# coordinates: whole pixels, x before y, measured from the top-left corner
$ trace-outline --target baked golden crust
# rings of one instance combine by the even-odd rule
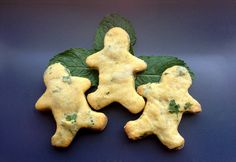
[[[69,70],[67,69],[59,63],[57,63],[48,67],[44,74],[44,81],[47,88],[45,92],[38,100],[35,105],[36,109],[42,111],[47,109],[51,110],[55,119],[57,127],[55,134],[51,137],[51,142],[53,146],[62,147],[67,147],[72,141],[75,135],[80,128],[87,128],[99,130],[103,130],[105,128],[107,121],[107,117],[103,113],[92,111],[87,102],[84,94],[86,90],[90,88],[91,84],[90,80],[86,79],[86,78],[70,76]]]
[[[108,105],[113,102],[118,102],[128,109],[131,113],[137,113],[141,111],[144,107],[145,103],[144,99],[139,95],[137,93],[135,89],[134,77],[134,73],[145,70],[147,66],[145,62],[129,53],[130,40],[127,32],[121,28],[117,27],[114,27],[107,32],[105,36],[104,43],[104,48],[100,51],[87,57],[86,62],[88,66],[99,70],[99,83],[98,88],[95,92],[91,93],[87,96],[88,101],[94,109],[98,110]]]
[[[195,113],[201,111],[201,107],[199,103],[193,98],[189,95],[188,90],[192,83],[192,81],[187,69],[183,67],[179,66],[174,66],[169,68],[163,72],[160,83],[149,83],[138,87],[138,93],[147,99],[147,102],[142,115],[141,114],[140,118],[134,121],[130,121],[124,126],[125,131],[129,138],[135,140],[147,135],[154,134],[159,138],[162,143],[170,149],[181,149],[184,145],[184,138],[179,134],[178,130],[178,126],[181,120],[183,112],[188,112]],[[170,112],[170,104],[171,102],[176,104],[178,111],[176,112]]]

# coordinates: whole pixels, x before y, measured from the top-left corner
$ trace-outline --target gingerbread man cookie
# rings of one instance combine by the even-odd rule
[[[178,126],[181,120],[183,113],[186,112],[196,113],[201,111],[201,107],[199,103],[193,98],[189,95],[188,90],[192,83],[192,81],[187,69],[183,67],[179,66],[174,66],[167,69],[163,72],[160,83],[149,83],[138,87],[138,93],[146,98],[147,102],[143,113],[140,118],[134,121],[129,121],[125,126],[125,131],[129,138],[134,140],[151,134],[155,134],[160,140],[160,141],[170,149],[181,149],[184,145],[184,141],[183,137],[179,134],[178,130]]]
[[[90,89],[91,83],[87,78],[77,77],[71,76],[69,70],[63,66],[59,62],[48,67],[44,74],[44,82],[47,88],[44,94],[40,97],[35,106],[37,110],[43,111],[48,109],[51,110],[55,119],[57,128],[55,134],[52,136],[51,141],[52,145],[59,147],[67,147],[72,141],[75,135],[80,128],[89,128],[99,130],[103,130],[106,125],[107,121],[107,117],[102,113],[92,111],[87,102],[84,94],[86,90]]]
[[[94,92],[88,95],[87,99],[90,104],[94,109],[98,110],[108,105],[113,102],[118,102],[128,109],[131,113],[137,113],[141,111],[144,107],[145,103],[144,99],[139,95],[137,93],[135,89],[134,76],[135,73],[145,70],[147,66],[145,62],[129,53],[130,41],[128,33],[123,29],[118,27],[114,27],[107,32],[105,36],[104,43],[104,48],[100,51],[87,57],[86,62],[88,66],[99,70],[99,82],[98,89]]]

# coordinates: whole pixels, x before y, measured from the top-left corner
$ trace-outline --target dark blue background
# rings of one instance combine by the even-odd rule
[[[92,2],[88,0],[84,1],[46,0],[39,2],[27,0],[19,1],[0,0],[0,7],[0,133],[0,162],[22,161],[26,162],[31,161],[37,162],[42,161],[58,162],[81,161],[122,162],[131,161],[192,162],[219,161],[236,162],[236,71],[236,0],[222,1],[170,0],[144,1],[136,0]],[[201,103],[203,112],[196,115],[185,115],[182,120],[179,129],[186,141],[185,147],[179,151],[168,151],[155,136],[151,136],[135,142],[128,140],[122,128],[128,120],[137,119],[139,115],[132,115],[118,104],[113,104],[102,110],[110,118],[106,128],[102,133],[85,130],[79,131],[71,146],[66,149],[56,149],[50,145],[50,139],[55,129],[55,124],[51,114],[37,112],[34,108],[34,104],[44,91],[43,74],[49,59],[56,54],[72,47],[78,47],[91,48],[94,35],[99,22],[103,16],[112,12],[117,12],[131,20],[136,30],[138,40],[135,49],[137,55],[173,55],[185,60],[197,76],[190,90],[191,94]]]

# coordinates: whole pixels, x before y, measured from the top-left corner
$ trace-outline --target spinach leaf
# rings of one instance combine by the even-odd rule
[[[108,31],[110,29],[114,27],[120,27],[124,29],[129,34],[130,40],[130,53],[134,54],[133,49],[133,47],[136,41],[136,36],[135,31],[132,25],[129,20],[128,20],[121,16],[117,14],[110,14],[102,19],[96,32],[95,39],[93,47],[96,51],[103,49],[104,45],[104,39],[105,35]]]
[[[135,83],[136,85],[137,86],[151,82],[159,82],[161,78],[162,73],[168,68],[173,67],[171,66],[177,65],[182,66],[187,68],[189,72],[192,79],[194,79],[194,75],[185,62],[175,57],[171,56],[139,56],[140,59],[144,60],[147,64],[148,65],[147,69],[143,72],[137,74]]]
[[[81,48],[74,48],[70,49],[58,54],[51,59],[50,58],[49,65],[60,62],[60,63],[68,69],[70,70],[70,74],[73,76],[76,76],[88,78],[92,83],[92,86],[97,86],[98,82],[98,72],[88,67],[87,66],[85,61],[87,57],[88,56],[93,53],[94,53],[94,50],[89,50]]]

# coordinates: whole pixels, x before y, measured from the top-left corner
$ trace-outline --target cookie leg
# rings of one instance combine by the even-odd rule
[[[111,100],[109,96],[105,94],[105,92],[99,89],[98,90],[92,93],[88,94],[87,99],[89,103],[95,110],[99,110],[104,107],[112,103],[114,101],[112,100]]]
[[[50,103],[50,98],[47,91],[38,99],[38,100],[35,105],[35,108],[40,111],[48,110],[50,106],[51,102]]]
[[[66,127],[57,126],[57,128],[56,133],[52,136],[51,141],[52,145],[58,147],[65,147],[69,146],[72,141],[74,137],[74,133],[73,135],[72,132],[68,129],[64,128]]]
[[[78,127],[76,125],[72,125],[65,123],[63,123],[63,118],[62,116],[57,114],[56,116],[54,113],[54,117],[56,121],[57,126],[55,134],[52,136],[51,141],[52,145],[58,147],[65,147],[69,146],[73,139],[75,135],[78,130]]]
[[[145,103],[144,99],[135,92],[131,93],[130,92],[127,96],[125,93],[125,96],[121,98],[120,103],[125,107],[131,112],[135,114],[141,112],[145,105]]]
[[[151,128],[150,124],[145,121],[145,118],[141,118],[139,119],[138,119],[134,121],[130,121],[126,124],[124,128],[126,133],[128,137],[129,138],[134,140],[139,139],[150,134],[151,134]]]
[[[156,133],[157,137],[159,138],[162,143],[170,149],[181,149],[184,145],[184,139],[179,133],[177,130],[170,130],[172,131],[167,131],[159,133]]]

